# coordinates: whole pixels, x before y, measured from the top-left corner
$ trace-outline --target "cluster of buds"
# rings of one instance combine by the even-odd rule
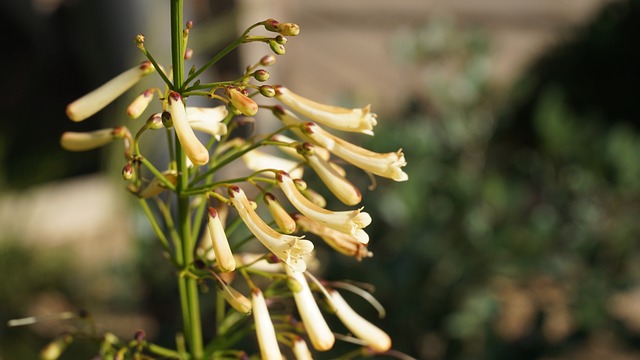
[[[146,204],[146,199],[153,198],[160,204],[166,202],[172,190],[181,197],[190,196],[204,205],[192,206],[194,219],[207,219],[207,229],[199,245],[199,270],[205,270],[213,276],[220,294],[232,308],[243,314],[253,313],[259,347],[263,359],[282,359],[278,342],[288,344],[298,359],[311,358],[303,334],[307,337],[316,351],[326,351],[333,347],[336,337],[325,322],[306,277],[312,278],[309,262],[313,257],[314,243],[304,235],[315,236],[340,253],[361,260],[373,255],[368,249],[369,237],[365,229],[373,220],[361,207],[337,211],[328,209],[324,198],[303,180],[305,166],[310,168],[332,194],[346,206],[357,206],[362,200],[362,193],[348,178],[340,162],[350,164],[370,174],[398,181],[409,179],[403,168],[406,164],[402,150],[386,153],[377,153],[351,143],[333,132],[359,133],[372,136],[378,119],[369,106],[351,109],[313,102],[281,85],[251,84],[252,79],[261,83],[270,79],[266,68],[276,62],[273,55],[265,56],[236,80],[203,84],[196,78],[209,64],[189,76],[182,84],[171,83],[170,76],[153,58],[144,46],[144,36],[138,35],[135,43],[149,59],[67,106],[67,114],[72,121],[81,121],[96,113],[136,84],[146,75],[156,70],[165,83],[164,91],[157,87],[145,89],[126,109],[131,122],[142,116],[156,97],[160,102],[159,111],[152,113],[133,136],[125,126],[84,133],[67,132],[62,135],[61,144],[66,149],[74,151],[90,150],[106,145],[115,139],[124,139],[126,161],[122,172],[130,190]],[[321,294],[331,313],[335,314],[362,345],[374,352],[386,352],[392,347],[389,336],[356,313],[337,292],[314,281],[312,285]],[[266,276],[273,281],[286,277],[302,321],[302,328],[290,325],[284,336],[277,336],[268,308],[268,296],[250,280],[250,274]],[[268,19],[249,28],[235,44],[259,41],[267,43],[276,55],[284,54],[285,36],[297,36],[300,31],[299,25]],[[162,169],[150,163],[140,151],[139,143],[146,131],[163,129],[176,139],[176,161],[172,161]],[[226,225],[228,208],[235,208],[236,217],[265,248],[265,254],[252,262],[243,261]],[[273,133],[246,138],[233,138],[231,130],[249,122],[246,118],[256,116],[261,109],[267,110],[282,122],[282,127]],[[243,178],[213,180],[218,170],[240,158],[251,172]],[[231,285],[240,269],[251,291],[248,297]],[[192,107],[185,104],[191,96],[204,96],[214,103],[211,107]],[[279,34],[274,38],[248,36],[249,30],[258,26]],[[264,200],[264,209],[251,199],[240,185],[253,187]],[[255,267],[267,259],[276,264],[277,272],[258,271]],[[279,105],[259,105],[259,96],[277,99]],[[282,154],[276,155],[257,149],[266,145],[278,149]],[[176,257],[176,249],[166,242],[164,250]],[[193,24],[189,22],[183,32],[185,43]],[[189,59],[194,51],[184,46],[184,58]],[[166,240],[162,230],[156,226],[159,238]],[[159,205],[166,217],[172,215]],[[149,211],[152,224],[158,223]],[[270,214],[271,220],[264,220],[265,213]]]

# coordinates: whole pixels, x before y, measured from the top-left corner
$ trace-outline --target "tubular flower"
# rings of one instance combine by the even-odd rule
[[[274,195],[270,193],[266,193],[264,196],[264,201],[271,215],[274,219],[279,228],[283,233],[288,234],[293,233],[296,229],[296,223],[280,204],[277,200]]]
[[[363,318],[352,309],[337,291],[333,290],[329,290],[332,302],[336,309],[336,314],[343,324],[357,337],[365,342],[367,346],[376,352],[383,352],[388,351],[391,347],[391,338],[383,331]]]
[[[309,254],[313,249],[313,243],[296,236],[281,234],[269,227],[258,215],[252,207],[244,192],[237,186],[231,186],[229,189],[229,195],[232,203],[237,210],[239,215],[247,227],[262,244],[280,259],[295,270],[300,271],[305,271],[306,265],[303,256]]]
[[[304,160],[304,157],[298,153],[295,147],[285,146],[279,146],[278,148],[282,151],[293,157],[298,158],[296,159]],[[272,140],[277,141],[288,144],[293,144],[291,145],[299,144],[299,141],[293,139],[281,134],[276,134],[271,137]],[[330,153],[326,149],[322,148],[316,148],[315,150],[317,155],[323,159],[328,161],[330,157]]]
[[[201,166],[207,164],[209,160],[209,154],[207,149],[198,139],[195,135],[189,124],[184,104],[183,103],[181,95],[176,92],[171,92],[168,97],[169,101],[169,107],[174,127],[178,138],[187,156],[195,166]]]
[[[302,177],[304,171],[299,162],[287,159],[273,155],[254,149],[243,155],[242,158],[249,170],[258,171],[266,169],[271,169],[287,171],[297,177]],[[268,176],[273,176],[271,171],[263,173]]]
[[[234,257],[232,253],[221,221],[215,208],[209,206],[208,213],[208,229],[212,243],[213,248],[216,258],[217,265],[222,272],[229,272],[234,270],[236,266]]]
[[[148,89],[144,91],[128,106],[127,111],[128,116],[132,119],[137,119],[146,109],[150,103],[153,99],[154,89]]]
[[[291,203],[296,209],[306,216],[315,220],[329,227],[342,232],[353,235],[357,234],[358,230],[368,226],[371,222],[371,218],[367,212],[361,212],[362,208],[348,211],[332,211],[319,207],[310,201],[300,193],[290,176],[286,172],[280,171],[276,177],[278,185]]]
[[[377,123],[375,113],[371,113],[369,105],[363,108],[350,109],[317,103],[292,92],[284,86],[276,86],[276,98],[283,103],[295,111],[314,121],[338,130],[363,133],[369,135],[373,135],[372,129]]]
[[[216,284],[222,294],[224,299],[236,310],[241,313],[245,314],[249,314],[252,309],[252,302],[247,298],[239,292],[230,286],[220,279]]]
[[[301,337],[297,337],[293,342],[292,349],[292,351],[296,359],[297,360],[312,360],[313,358],[311,353],[305,341]]]
[[[301,137],[317,146],[323,147],[335,155],[355,166],[379,176],[389,178],[396,181],[404,181],[408,180],[408,176],[401,168],[407,164],[401,149],[396,152],[384,153],[377,153],[360,147],[350,143],[329,133],[321,128],[316,124],[312,122],[305,123],[292,113],[280,107],[276,106],[273,112],[286,126],[293,126],[292,130]]]
[[[168,188],[156,177],[154,177],[149,184],[138,193],[138,196],[145,198],[149,198],[158,195]],[[166,170],[163,175],[167,181],[174,185],[178,184],[177,183],[177,172],[174,170]]]
[[[89,93],[69,104],[66,109],[67,116],[72,120],[77,122],[86,119],[102,109],[138,82],[141,78],[155,70],[155,69],[149,61],[146,61],[141,64],[122,73],[112,79]]]
[[[106,145],[116,139],[113,128],[108,128],[89,132],[64,132],[61,137],[60,142],[62,148],[71,151],[85,151],[95,149]]]
[[[319,351],[326,351],[332,348],[335,341],[335,337],[324,319],[310,289],[303,272],[297,272],[285,267],[286,274],[294,279],[300,286],[298,291],[293,291],[294,299],[299,313],[302,319],[303,325],[308,336],[314,348]]]
[[[255,101],[250,98],[242,93],[237,88],[229,86],[226,89],[227,94],[232,105],[237,109],[243,114],[247,116],[255,116],[258,110],[258,106]]]
[[[271,320],[264,296],[259,288],[252,289],[251,300],[256,331],[258,341],[262,360],[282,360],[282,355],[278,346],[274,326]]]
[[[227,134],[227,126],[222,122],[228,114],[226,106],[222,105],[214,108],[192,107],[186,107],[186,114],[190,125],[192,129],[206,133],[216,137],[219,141],[220,136]]]
[[[336,170],[327,161],[316,155],[314,146],[308,143],[304,143],[302,153],[308,163],[320,178],[321,180],[336,197],[345,204],[352,206],[361,202],[362,198],[360,191],[355,186]]]
[[[337,251],[348,256],[353,256],[359,261],[364,258],[372,256],[372,253],[367,250],[368,236],[363,230],[362,233],[366,238],[361,240],[356,236],[344,233],[328,227],[300,214],[295,214],[293,216],[297,224],[303,231],[312,233],[318,236],[330,246]]]

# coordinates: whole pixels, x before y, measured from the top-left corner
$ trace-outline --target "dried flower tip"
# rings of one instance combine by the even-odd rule
[[[369,348],[378,353],[388,351],[391,347],[391,338],[383,331],[363,318],[353,310],[338,292],[334,290],[330,290],[331,301],[336,308],[336,314],[343,324],[357,337],[365,342]]]
[[[258,69],[253,73],[253,77],[258,81],[262,82],[267,80],[271,77],[270,76],[269,72],[263,69]]]
[[[148,185],[138,193],[138,196],[145,198],[149,198],[158,195],[168,188],[155,176]],[[174,185],[177,184],[177,172],[174,170],[167,170],[162,173],[165,179],[170,183]]]
[[[264,297],[262,293],[258,288],[253,288],[251,296],[251,300],[253,311],[253,315],[259,347],[262,360],[282,360],[282,355],[279,348],[273,323],[272,323]]]
[[[235,185],[229,187],[228,193],[232,203],[237,210],[240,217],[251,232],[264,246],[289,266],[298,271],[305,271],[306,265],[303,256],[308,255],[313,249],[313,243],[296,236],[281,234],[274,230],[265,223],[254,210],[242,189]]]
[[[73,338],[71,335],[62,335],[57,338],[53,341],[48,344],[41,350],[40,355],[40,360],[55,360],[59,358],[66,349],[71,342],[72,344]]]
[[[132,119],[137,119],[146,109],[150,103],[153,99],[154,89],[148,89],[144,91],[128,106],[127,111],[128,116]]]
[[[224,298],[234,309],[243,314],[249,314],[252,309],[252,304],[250,300],[238,291],[221,280],[222,281],[216,282],[216,283]]]
[[[234,87],[229,86],[226,89],[227,94],[232,105],[243,114],[247,116],[254,116],[258,110],[258,106],[255,101],[250,98]]]
[[[325,351],[332,348],[336,338],[324,319],[310,289],[306,279],[304,273],[294,271],[285,267],[285,273],[299,284],[299,291],[293,291],[293,296],[305,330],[314,348],[319,351]]]
[[[271,49],[275,54],[280,55],[284,55],[286,52],[286,50],[285,46],[279,43],[275,40],[269,40],[268,42]]]
[[[274,219],[279,228],[283,233],[288,234],[293,233],[296,229],[296,223],[277,200],[274,195],[270,193],[266,193],[264,196],[264,201],[271,215]]]
[[[370,135],[374,135],[372,129],[377,123],[376,114],[370,112],[370,105],[363,108],[348,109],[341,107],[321,104],[303,97],[292,92],[288,88],[281,86],[276,86],[276,98],[295,111],[307,117],[312,120],[335,129],[350,132],[358,132]]]
[[[276,57],[272,55],[266,55],[260,59],[260,64],[263,66],[270,66],[276,63]]]
[[[169,101],[169,108],[173,122],[173,126],[176,132],[179,141],[182,146],[184,151],[187,156],[195,166],[202,166],[209,162],[209,154],[207,149],[198,139],[195,135],[188,121],[185,107],[181,95],[176,92],[171,92],[168,97]]]
[[[235,260],[232,252],[222,223],[215,208],[209,206],[208,213],[208,229],[212,243],[213,248],[216,258],[216,262],[219,269],[223,272],[230,272],[236,269],[236,265]]]
[[[134,175],[134,169],[129,161],[123,168],[122,171],[122,175],[124,180],[128,180],[127,181],[132,179]]]
[[[114,128],[109,128],[88,132],[66,132],[62,134],[60,141],[62,148],[69,151],[85,151],[98,148],[108,144],[117,138],[114,133]]]
[[[222,121],[228,116],[228,109],[223,104],[214,108],[194,107],[187,107],[186,112],[189,123],[192,129],[206,133],[215,137],[219,140],[221,136],[227,134],[227,126]]]
[[[328,227],[303,215],[295,214],[294,218],[297,224],[302,231],[312,233],[318,236],[335,250],[345,255],[354,257],[359,261],[367,257],[371,257],[372,253],[368,251],[366,244],[368,241],[368,235],[361,228],[358,234],[362,239],[350,234],[347,234]]]
[[[292,351],[296,359],[297,360],[312,360],[313,358],[311,353],[305,341],[301,337],[297,337],[294,341],[292,347]]]
[[[309,150],[305,151],[303,154],[309,164],[327,187],[340,201],[347,205],[353,206],[361,202],[362,197],[360,191],[349,181],[342,175],[337,172],[328,162],[315,154],[314,147],[307,143]]]
[[[272,86],[268,85],[263,85],[259,87],[259,90],[260,94],[268,98],[270,98],[274,97],[276,93]]]
[[[132,68],[120,74],[91,92],[69,104],[66,109],[67,116],[74,121],[81,121],[91,116],[106,106],[138,82],[141,78],[155,70],[149,61],[145,61],[140,65]]]
[[[282,170],[290,173],[297,178],[302,177],[304,168],[301,167],[299,162],[294,161],[266,153],[256,149],[248,152],[241,157],[248,169],[255,171],[260,171],[266,169]],[[263,173],[268,176],[275,176],[270,172]]]
[[[355,235],[358,229],[362,229],[371,223],[371,218],[367,212],[361,212],[362,208],[348,211],[331,211],[320,207],[314,204],[305,197],[299,192],[290,176],[285,172],[279,172],[276,177],[278,185],[294,207],[303,214],[329,227],[348,234]]]

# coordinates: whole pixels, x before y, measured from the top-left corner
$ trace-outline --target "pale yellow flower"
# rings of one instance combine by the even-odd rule
[[[256,332],[262,360],[282,360],[282,355],[279,348],[273,323],[270,317],[265,299],[260,289],[255,288],[252,289],[251,300]]]
[[[311,353],[305,341],[301,337],[297,337],[293,342],[292,349],[292,351],[296,360],[313,360],[312,354]]]
[[[171,92],[168,98],[169,108],[171,115],[174,129],[175,129],[178,139],[184,151],[187,156],[195,166],[201,166],[207,164],[209,160],[209,153],[207,149],[198,139],[190,126],[187,116],[186,111],[181,95],[176,92]]]
[[[215,137],[219,140],[221,136],[227,134],[227,126],[222,122],[228,114],[226,106],[222,105],[214,108],[194,107],[186,106],[186,114],[190,125],[193,130],[204,132]]]
[[[232,105],[243,114],[247,116],[255,116],[259,108],[255,101],[250,98],[242,93],[241,91],[234,87],[229,86],[226,89],[227,94]]]
[[[139,96],[135,98],[133,102],[128,106],[127,111],[128,116],[132,119],[137,119],[146,109],[150,103],[153,99],[154,89],[148,89],[143,91]]]
[[[303,256],[309,254],[313,249],[313,243],[300,237],[278,233],[266,224],[255,211],[242,189],[237,186],[231,186],[228,193],[232,203],[237,210],[240,217],[251,232],[262,244],[280,259],[297,271],[305,271],[306,265]]]
[[[341,107],[322,104],[313,101],[296,94],[292,92],[284,86],[276,86],[276,98],[295,111],[314,121],[338,130],[353,132],[358,132],[370,135],[374,135],[372,129],[377,123],[376,118],[376,114],[370,112],[370,105],[363,108],[349,109]]]
[[[362,208],[353,210],[341,211],[331,211],[316,205],[303,196],[297,188],[289,175],[285,172],[279,172],[276,178],[279,186],[292,205],[303,214],[329,227],[339,231],[354,235],[358,232],[358,229],[362,229],[371,223],[371,218],[367,212],[361,212]]]
[[[277,200],[274,195],[270,193],[266,193],[264,196],[264,201],[271,215],[275,221],[281,231],[286,234],[292,234],[296,229],[296,223]]]
[[[336,314],[343,324],[358,338],[365,342],[369,348],[376,352],[383,352],[388,351],[391,347],[391,339],[386,333],[368,321],[355,312],[338,292],[334,290],[329,290],[332,303],[335,306]]]
[[[293,291],[294,299],[304,327],[314,349],[321,351],[326,351],[332,348],[335,341],[335,337],[333,333],[330,329],[321,313],[305,277],[304,273],[295,271],[285,266],[285,273],[291,277],[300,285],[298,291]]]
[[[358,261],[366,257],[371,257],[372,253],[367,250],[368,237],[364,231],[358,234],[362,236],[364,235],[367,238],[362,239],[350,234],[344,233],[326,226],[305,216],[298,214],[294,214],[293,216],[296,222],[302,231],[313,233],[321,238],[330,246],[337,251],[348,256],[354,256]]]
[[[141,78],[155,70],[155,69],[149,61],[142,62],[142,64],[132,68],[120,74],[94,90],[69,104],[66,109],[67,116],[74,121],[81,121],[91,116],[102,109],[138,82]]]
[[[252,309],[252,303],[249,299],[239,292],[230,286],[221,279],[215,283],[222,294],[224,299],[236,310],[241,313],[245,314],[249,314]]]
[[[168,188],[156,177],[154,177],[147,186],[142,189],[137,195],[143,198],[149,198],[158,195]],[[177,171],[173,170],[166,170],[163,175],[167,181],[174,185],[178,184],[177,183]]]
[[[216,258],[216,263],[220,270],[224,272],[229,272],[234,270],[236,266],[234,257],[230,248],[228,240],[222,223],[215,208],[209,206],[208,213],[208,230],[212,241],[212,245]]]
[[[404,181],[408,180],[408,175],[401,169],[407,164],[401,149],[395,152],[385,153],[377,153],[355,145],[344,140],[329,133],[313,122],[303,122],[292,113],[280,107],[275,106],[274,113],[285,125],[294,126],[293,130],[304,139],[317,146],[325,148],[338,157],[355,166],[379,176],[389,178],[396,181]]]
[[[113,128],[108,128],[106,129],[102,129],[89,132],[64,132],[61,137],[60,142],[63,149],[70,151],[85,151],[95,149],[107,145],[115,139]]]

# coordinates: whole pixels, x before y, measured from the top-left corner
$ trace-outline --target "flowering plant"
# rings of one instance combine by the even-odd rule
[[[126,125],[84,133],[66,132],[61,137],[61,146],[72,151],[92,150],[118,140],[124,141],[125,163],[122,172],[129,191],[136,196],[169,260],[177,272],[185,341],[171,349],[148,342],[140,330],[130,343],[109,334],[101,339],[100,357],[104,359],[149,358],[206,359],[246,358],[246,353],[235,348],[236,342],[254,328],[262,359],[281,359],[283,351],[301,359],[312,358],[307,342],[317,351],[329,351],[337,338],[359,345],[358,349],[342,358],[374,353],[394,354],[389,336],[353,310],[336,289],[350,289],[371,299],[368,293],[351,285],[321,281],[312,275],[317,263],[313,256],[314,243],[304,234],[315,236],[337,251],[360,260],[372,255],[367,249],[369,237],[365,230],[373,219],[361,208],[337,211],[327,209],[325,199],[302,180],[304,168],[307,164],[335,197],[349,207],[361,203],[361,193],[346,177],[336,158],[374,175],[404,182],[408,177],[402,169],[406,164],[402,151],[376,153],[353,144],[325,129],[373,135],[376,117],[369,107],[350,109],[316,103],[297,94],[283,86],[266,84],[270,74],[264,69],[276,62],[276,55],[267,55],[251,66],[237,79],[204,83],[198,77],[231,51],[244,43],[263,42],[277,55],[285,54],[286,37],[298,36],[300,26],[270,19],[253,24],[233,42],[199,68],[194,67],[185,75],[185,65],[194,52],[187,46],[192,22],[183,23],[182,0],[171,0],[172,63],[168,69],[161,66],[146,47],[144,35],[138,35],[134,41],[147,59],[67,106],[67,116],[74,121],[83,121],[99,111],[151,73],[158,74],[165,88],[153,87],[142,92],[126,110],[130,119],[139,119],[154,99],[159,100],[159,107],[133,134]],[[198,285],[213,281],[218,290],[215,338],[206,344],[203,340]],[[283,124],[271,133],[239,137],[233,132],[262,110],[268,110]],[[153,132],[165,133],[169,152],[169,164],[155,165],[141,151],[140,143]],[[293,296],[301,324],[292,317],[270,315],[269,304]],[[67,334],[48,345],[41,354],[44,359],[56,359],[73,337]],[[341,320],[352,335],[337,335],[325,322],[319,304]],[[238,178],[223,178],[222,170],[243,159],[249,174]],[[187,106],[188,98],[203,97],[211,99],[212,107]],[[254,238],[263,245],[263,249],[248,254],[245,249]],[[242,223],[251,234],[242,240],[233,237]],[[250,31],[261,26],[274,36],[253,36]],[[260,104],[263,98],[276,98],[278,105]],[[276,156],[262,148],[274,148],[283,153]]]

